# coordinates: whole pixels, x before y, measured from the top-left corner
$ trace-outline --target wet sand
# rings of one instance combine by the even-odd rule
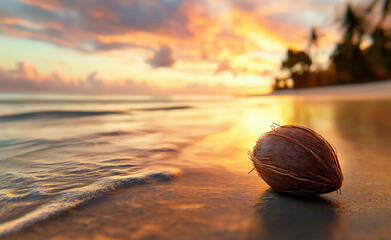
[[[309,98],[308,97],[320,99],[325,100],[323,99],[327,98],[331,100],[340,99],[351,99],[361,100],[368,99],[366,100],[381,99],[389,99],[391,94],[391,80],[386,80],[382,81],[372,82],[367,83],[353,84],[340,85],[330,86],[323,86],[310,88],[296,89],[285,89],[276,91],[270,94],[277,96],[286,95]]]
[[[391,149],[389,148],[391,140],[391,100],[314,100],[292,97],[285,97],[267,104],[256,104],[228,116],[232,124],[223,131],[199,139],[177,153],[168,153],[167,158],[177,162],[182,162],[183,166],[176,177],[170,180],[155,180],[129,188],[122,189],[91,203],[74,209],[64,214],[37,224],[30,228],[7,237],[7,239],[188,239],[391,239]],[[257,138],[264,132],[269,130],[269,125],[273,122],[280,124],[293,124],[309,126],[319,132],[336,147],[345,179],[342,188],[342,194],[332,193],[309,199],[301,199],[284,196],[272,191],[255,173],[247,174],[252,168],[246,152],[252,148]]]

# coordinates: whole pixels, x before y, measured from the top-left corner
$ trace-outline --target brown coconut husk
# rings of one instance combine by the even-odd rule
[[[336,152],[331,144],[319,134],[309,128],[292,125],[280,126],[276,124],[272,126],[272,130],[262,135],[257,142],[249,156],[259,176],[277,192],[296,195],[317,195],[339,190],[342,186],[343,176]],[[286,151],[278,151],[281,147],[286,147]],[[267,150],[262,152],[262,148]],[[280,159],[288,160],[285,162]],[[273,151],[274,147],[277,151]]]

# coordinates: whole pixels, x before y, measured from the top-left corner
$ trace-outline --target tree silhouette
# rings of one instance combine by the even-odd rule
[[[310,36],[310,38],[308,46],[308,52],[310,52],[312,46],[315,46],[317,49],[319,46],[319,37],[318,32],[315,26],[314,25],[311,29]]]
[[[308,41],[307,51],[295,51],[288,48],[286,57],[283,61],[281,67],[283,74],[276,78],[275,89],[290,87],[287,82],[293,80],[294,88],[303,88],[317,86],[338,84],[355,83],[389,79],[391,78],[391,28],[388,21],[391,14],[391,0],[372,0],[371,4],[366,9],[358,7],[356,9],[352,4],[348,3],[342,15],[339,19],[339,23],[343,29],[341,41],[337,43],[333,52],[330,57],[330,64],[327,69],[318,69],[310,68],[313,63],[309,54],[314,46],[318,49],[320,36],[316,27],[312,27]],[[372,41],[365,46],[361,44],[365,38],[369,36]],[[374,25],[373,19],[379,19],[373,15],[378,14],[381,9],[380,21]]]
[[[380,26],[383,24],[386,18],[391,11],[391,0],[374,0],[368,7],[366,10],[366,14],[367,13],[373,12],[374,7],[378,4],[379,4],[379,2],[383,1],[381,11],[381,17],[380,22],[376,25]]]
[[[289,49],[287,53],[287,59],[283,61],[282,66],[282,68],[285,68],[292,72],[299,72],[308,71],[310,66],[312,63],[312,61],[308,54],[303,51],[296,51]]]
[[[309,39],[307,52],[311,55],[311,49],[314,45],[315,49],[315,51],[312,55],[315,63],[316,72],[317,70],[318,72],[319,68],[318,64],[316,64],[316,61],[318,57],[319,41],[321,36],[323,36],[324,35],[320,35],[316,27],[314,25],[311,29],[310,33],[310,37]]]
[[[310,57],[306,52],[302,51],[295,51],[289,48],[287,52],[286,59],[282,63],[281,70],[287,73],[287,76],[279,77],[275,78],[275,82],[274,89],[284,88],[288,87],[287,81],[291,79],[294,83],[294,87],[297,88],[307,87],[308,81],[306,81],[312,61]]]
[[[347,42],[351,43],[355,45],[359,45],[361,41],[363,33],[365,32],[364,29],[364,22],[363,18],[358,15],[354,10],[351,4],[349,2],[344,13],[342,20],[342,25],[345,30],[344,36],[345,42]]]

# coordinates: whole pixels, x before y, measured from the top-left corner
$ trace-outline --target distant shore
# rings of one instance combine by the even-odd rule
[[[295,89],[285,89],[277,90],[269,94],[261,95],[248,95],[251,96],[298,96],[314,98],[323,98],[327,97],[340,98],[365,98],[382,99],[386,99],[391,98],[391,80],[386,80],[384,81],[380,81],[368,83],[354,84],[339,85],[327,86],[322,86],[309,88]]]

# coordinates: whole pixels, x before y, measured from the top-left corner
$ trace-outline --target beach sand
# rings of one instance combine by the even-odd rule
[[[270,94],[275,96],[282,95],[288,95],[309,98],[307,97],[315,98],[319,98],[324,100],[325,98],[332,99],[356,99],[360,100],[369,99],[389,99],[391,94],[391,80],[381,81],[368,83],[354,84],[341,85],[333,86],[325,86],[309,88],[297,89],[289,89],[279,90]]]
[[[380,99],[374,90],[366,93],[344,86],[344,90],[322,88],[321,93],[329,97],[323,99],[317,97],[317,101],[305,96],[320,96],[318,90],[292,95],[245,98],[239,100],[240,108],[231,112],[228,106],[221,112],[229,124],[225,128],[203,137],[195,138],[193,142],[177,151],[164,153],[167,167],[174,167],[178,169],[173,177],[152,179],[140,184],[112,192],[86,204],[75,208],[60,215],[38,223],[31,227],[5,237],[7,239],[269,239],[391,239],[391,148],[391,98],[385,92]],[[272,122],[307,126],[317,131],[336,147],[345,179],[343,185],[341,195],[335,192],[309,199],[300,199],[281,195],[275,192],[254,172],[247,174],[253,168],[247,155],[261,134],[269,129]],[[391,83],[387,82],[383,85],[389,87]]]

